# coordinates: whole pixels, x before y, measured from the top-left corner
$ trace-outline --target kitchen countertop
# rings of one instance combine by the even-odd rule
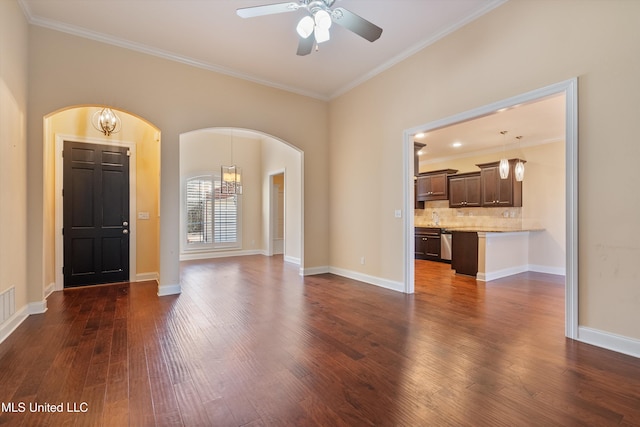
[[[432,225],[426,226],[420,226],[417,228],[438,228],[449,231],[454,232],[458,231],[461,232],[475,232],[496,233],[519,232],[541,231],[545,230],[543,228],[525,227],[511,227],[489,226],[454,226]]]

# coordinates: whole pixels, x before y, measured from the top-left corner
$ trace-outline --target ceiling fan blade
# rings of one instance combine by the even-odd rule
[[[240,8],[236,11],[239,16],[243,18],[248,18],[266,15],[288,12],[296,11],[302,6],[297,2],[284,2],[286,3],[281,3],[258,6],[252,7]]]
[[[341,7],[333,8],[332,18],[334,22],[344,27],[371,42],[376,40],[381,36],[383,29],[359,16]]]
[[[297,55],[300,56],[305,56],[311,53],[313,49],[314,43],[314,36],[310,36],[306,38],[306,39],[302,37],[299,37],[299,43],[297,51]]]

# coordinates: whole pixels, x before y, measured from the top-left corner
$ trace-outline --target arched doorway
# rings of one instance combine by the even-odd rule
[[[283,259],[287,262],[303,265],[303,153],[295,147],[273,136],[254,130],[235,128],[206,128],[184,133],[180,137],[181,220],[180,259],[184,260],[258,254],[270,256],[274,254],[274,212],[282,214],[283,243]],[[220,166],[234,164],[242,169],[242,195],[238,196],[238,209],[237,236],[229,241],[216,237],[214,229],[210,238],[203,230],[216,227],[215,199],[211,213],[211,224],[188,225],[188,217],[206,219],[207,215],[187,211],[187,187],[192,180],[211,182],[211,187],[215,188],[220,177]],[[274,201],[273,178],[276,174],[285,176],[282,182],[283,198],[282,210],[278,211],[273,206]],[[202,207],[207,203],[204,195]]]
[[[129,268],[128,281],[159,280],[159,214],[160,184],[160,133],[157,128],[139,117],[124,111],[114,110],[122,122],[121,130],[108,136],[96,129],[91,122],[93,116],[102,106],[75,106],[56,111],[44,118],[43,173],[44,222],[43,226],[44,254],[44,283],[48,284],[45,290],[45,295],[54,290],[62,290],[64,281],[63,270],[64,259],[63,222],[63,149],[65,141],[72,141],[84,144],[118,147],[128,150],[130,175],[129,184],[130,194],[128,230],[130,234],[129,251]]]

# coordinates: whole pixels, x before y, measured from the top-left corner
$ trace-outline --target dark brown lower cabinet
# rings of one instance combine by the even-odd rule
[[[433,228],[415,227],[415,259],[422,259],[436,261],[440,261],[441,255],[441,230],[438,228]]]
[[[462,274],[476,277],[478,270],[478,237],[477,232],[464,232],[454,231],[452,234],[452,254],[451,265],[453,270],[458,274]]]

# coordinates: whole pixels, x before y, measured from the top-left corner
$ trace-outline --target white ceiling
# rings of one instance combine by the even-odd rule
[[[236,8],[283,2],[285,0],[19,0],[30,23],[172,59],[326,100],[344,92],[507,1],[500,0],[337,0],[335,4],[357,14],[383,28],[382,37],[372,43],[337,25],[331,27],[331,40],[320,45],[319,50],[303,57],[296,55],[298,37],[295,28],[305,10],[245,19],[236,15]]]
[[[421,164],[435,163],[450,159],[495,152],[499,153],[504,149],[514,149],[565,140],[566,108],[566,100],[564,94],[560,94],[533,102],[517,106],[482,117],[431,131],[427,133],[422,137],[414,137],[414,141],[426,144],[422,151],[420,159]],[[452,146],[455,142],[460,143],[459,147]],[[505,136],[501,135],[500,131],[507,131]],[[515,136],[522,136],[519,142]]]
[[[300,11],[245,19],[236,15],[237,8],[284,2],[284,0],[19,0],[29,23],[170,59],[325,100],[338,96],[507,1],[503,0],[336,0],[334,7],[344,7],[383,28],[382,37],[372,43],[337,25],[331,27],[331,40],[320,45],[320,49],[304,57],[296,56],[298,38],[295,28],[304,11]],[[535,144],[564,139],[564,97],[524,106],[431,132],[423,141],[428,144],[424,161],[442,159],[495,150],[502,146],[499,130],[508,130],[510,143],[516,135],[523,135],[523,144]],[[450,146],[455,140],[464,143],[459,149]]]

